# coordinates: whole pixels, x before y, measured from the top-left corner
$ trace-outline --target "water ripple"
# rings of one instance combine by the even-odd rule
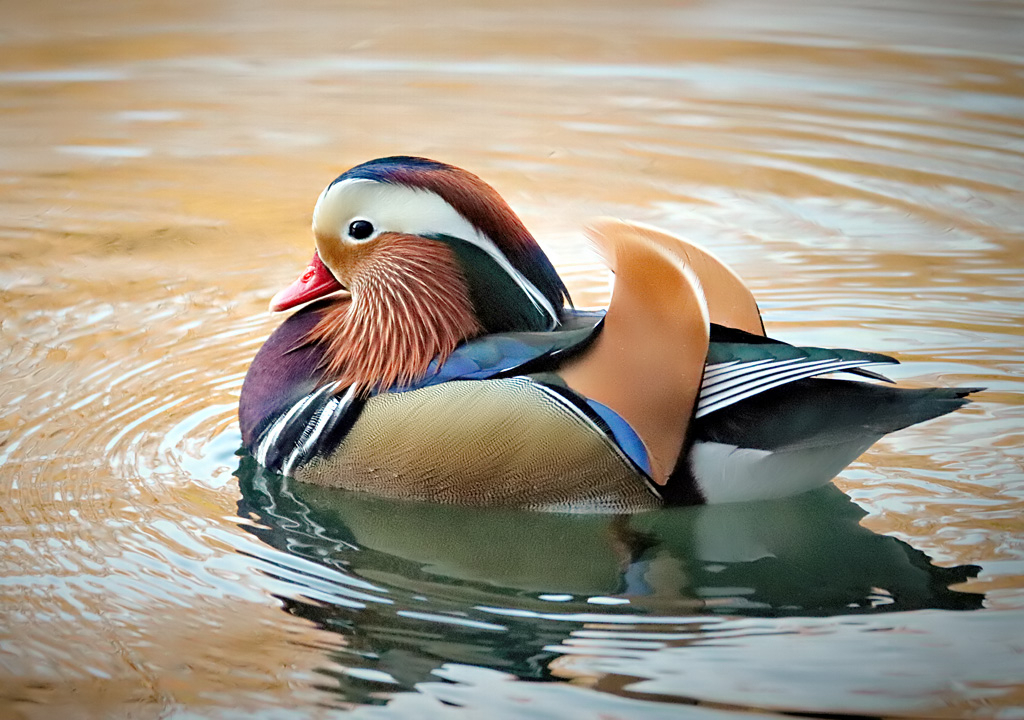
[[[119,12],[38,14],[20,8],[13,69],[0,74],[5,108],[0,344],[0,497],[3,690],[0,713],[86,707],[110,716],[133,711],[308,716],[330,704],[374,717],[523,716],[524,709],[563,716],[770,717],[776,712],[972,716],[1019,707],[1020,653],[1015,641],[1024,604],[1021,312],[1024,75],[1015,8],[903,1],[881,8],[729,2],[667,8],[532,7],[543,19],[495,7],[460,9],[472,30],[437,43],[435,10],[408,8],[411,33],[371,8],[349,8],[347,35],[366,43],[339,48],[334,20],[301,3],[240,14],[221,8],[188,24],[152,9],[114,23]],[[836,488],[781,504],[660,512],[624,519],[486,513],[392,503],[289,485],[238,456],[237,397],[248,363],[276,321],[263,312],[268,296],[309,258],[308,213],[321,184],[354,162],[397,151],[432,155],[464,165],[493,181],[542,240],[581,306],[607,303],[611,278],[578,232],[588,215],[614,214],[651,222],[706,244],[737,268],[755,291],[772,334],[799,344],[850,346],[896,354],[902,383],[987,386],[967,410],[885,439],[840,476]]]

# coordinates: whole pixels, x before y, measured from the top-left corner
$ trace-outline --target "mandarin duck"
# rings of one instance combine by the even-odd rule
[[[738,276],[709,251],[652,227],[600,218],[586,232],[616,277],[607,311],[575,310],[563,281],[524,224],[491,186],[463,169],[419,157],[387,157],[363,163],[338,176],[321,194],[312,213],[316,250],[304,275],[272,298],[271,311],[299,308],[276,329],[255,356],[241,389],[239,416],[244,447],[266,469],[303,481],[401,499],[570,511],[629,512],[662,506],[781,498],[826,484],[883,435],[960,408],[977,388],[904,389],[874,382],[818,377],[840,372],[887,380],[865,366],[897,363],[885,354],[798,346],[767,338],[756,301]]]

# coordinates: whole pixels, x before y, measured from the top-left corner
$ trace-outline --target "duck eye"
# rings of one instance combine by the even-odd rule
[[[366,239],[368,237],[374,232],[374,227],[369,221],[363,220],[356,220],[351,222],[348,228],[348,235],[352,238],[358,240]]]

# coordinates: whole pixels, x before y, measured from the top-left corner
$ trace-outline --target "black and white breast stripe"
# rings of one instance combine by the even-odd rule
[[[783,360],[769,358],[749,362],[733,361],[706,366],[695,417],[699,418],[703,416],[775,387],[798,380],[832,372],[838,372],[881,363],[866,359],[841,360],[837,359],[812,360],[808,358],[798,358]]]
[[[316,456],[321,447],[331,450],[347,432],[359,411],[362,403],[356,400],[354,387],[350,387],[340,396],[333,395],[336,385],[332,384],[319,389],[305,396],[277,418],[267,429],[256,444],[254,454],[257,461],[268,469],[288,475],[296,468]]]

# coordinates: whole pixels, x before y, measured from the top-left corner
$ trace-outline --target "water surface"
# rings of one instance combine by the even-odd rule
[[[319,717],[344,709],[372,717],[782,717],[781,712],[886,717],[1024,717],[1024,418],[1021,399],[1024,265],[1024,4],[907,0],[883,4],[717,0],[685,4],[445,3],[444,8],[362,4],[188,2],[144,8],[125,2],[6,4],[0,38],[0,592],[0,715],[7,717]],[[570,517],[392,503],[287,483],[238,456],[237,397],[248,362],[277,321],[264,311],[269,297],[301,271],[310,253],[309,210],[323,186],[351,164],[394,153],[425,155],[464,166],[494,183],[540,239],[582,307],[607,302],[609,278],[578,232],[587,216],[610,214],[653,223],[704,243],[731,263],[756,291],[770,334],[795,343],[847,346],[893,354],[904,363],[892,373],[908,385],[980,385],[989,388],[966,410],[886,438],[840,475],[834,487],[778,503],[667,510],[628,518]]]

